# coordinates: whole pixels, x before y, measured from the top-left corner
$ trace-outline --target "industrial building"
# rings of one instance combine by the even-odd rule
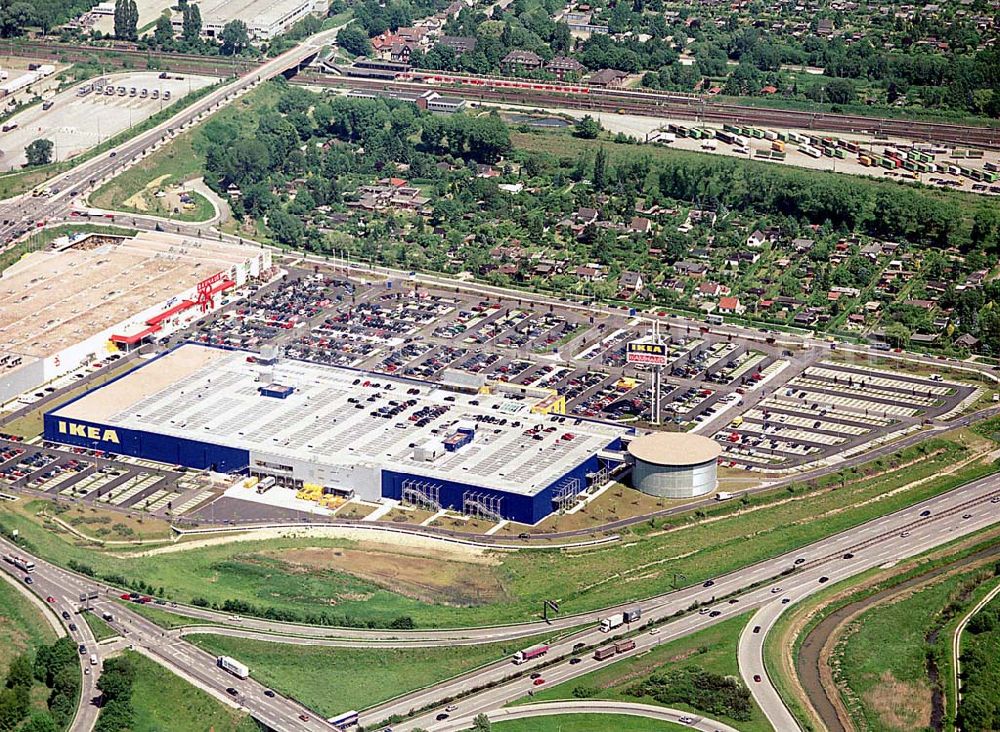
[[[110,352],[129,350],[150,338],[184,326],[221,302],[248,281],[268,277],[272,267],[269,250],[159,233],[144,233],[133,237],[92,234],[58,239],[50,249],[30,253],[4,271],[0,283],[0,341],[0,403],[30,391],[87,363],[98,362]]]
[[[247,26],[249,35],[254,41],[269,40],[289,29],[293,25],[311,14],[325,15],[329,4],[324,0],[202,0],[199,4],[202,21],[202,34],[212,39],[220,36],[223,29],[231,20],[242,20]],[[181,20],[178,13],[172,20],[176,30],[180,30]]]
[[[663,498],[688,498],[708,494],[717,488],[717,464],[722,448],[714,440],[694,434],[686,433],[656,432],[635,438],[628,444],[628,453],[633,458],[632,481],[634,487],[644,493]]]
[[[556,414],[559,402],[526,394],[522,389],[452,387],[282,358],[266,349],[260,354],[187,343],[45,415],[45,439],[194,468],[274,477],[278,485],[290,488],[321,487],[324,492],[370,500],[395,499],[435,509],[446,508],[494,520],[507,519],[530,524],[538,522],[591,485],[600,484],[627,462],[622,443],[632,431],[619,426]]]

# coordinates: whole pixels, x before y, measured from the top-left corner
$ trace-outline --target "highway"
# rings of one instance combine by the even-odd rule
[[[655,633],[644,632],[635,636],[636,654],[656,645],[680,638],[733,616],[774,603],[788,605],[812,594],[829,582],[844,580],[866,570],[912,556],[995,524],[1000,517],[995,507],[1000,501],[1000,477],[991,476],[970,483],[919,504],[875,520],[772,561],[772,569],[797,570],[788,575],[772,574],[764,580],[755,569],[767,563],[718,579],[711,587],[697,587],[666,595],[644,604],[643,622],[666,619],[697,601],[704,605],[698,613],[690,613],[667,623]],[[369,726],[393,716],[428,707],[434,709],[392,727],[398,731],[421,727],[433,730],[441,699],[465,696],[455,703],[459,714],[498,707],[529,693],[534,687],[528,673],[540,670],[547,684],[571,680],[603,664],[587,654],[574,666],[562,661],[546,669],[546,662],[571,654],[575,643],[598,644],[609,638],[593,628],[553,644],[546,657],[517,666],[506,660],[444,683],[397,698],[366,711],[361,722]],[[720,599],[747,586],[756,578],[762,582],[757,588],[739,594],[735,603]],[[762,641],[766,633],[750,634]],[[472,692],[489,684],[494,687]]]
[[[655,634],[645,631],[636,636],[637,652],[690,634],[726,618],[781,600],[797,601],[823,586],[822,576],[836,582],[873,567],[905,558],[994,524],[1000,516],[995,509],[1000,500],[1000,478],[991,476],[970,483],[906,509],[879,518],[800,549],[705,583],[640,602],[643,612],[642,622],[666,623]],[[534,687],[527,674],[548,662],[571,654],[576,644],[601,645],[611,638],[595,628],[598,619],[612,613],[607,610],[560,618],[551,625],[529,623],[503,627],[453,630],[381,631],[315,628],[315,635],[348,635],[360,641],[380,640],[404,646],[419,638],[431,645],[453,645],[457,639],[470,638],[481,642],[568,629],[584,623],[590,626],[553,643],[548,655],[516,667],[508,659],[379,705],[363,714],[362,723],[368,725],[418,709],[439,707],[442,699],[460,696],[491,683],[496,686],[457,701],[457,712],[470,714],[496,707],[527,694]],[[34,558],[37,566],[30,589],[41,597],[53,595],[60,606],[74,607],[79,593],[98,589],[99,597],[90,604],[98,612],[112,612],[115,626],[167,667],[221,696],[229,685],[239,690],[239,702],[257,718],[277,729],[327,729],[327,725],[290,699],[264,697],[262,687],[252,680],[238,681],[215,666],[215,659],[112,600],[121,591]],[[574,678],[602,664],[588,655],[575,665],[563,662],[542,671],[548,685]],[[277,631],[301,632],[307,627],[247,618],[239,624]],[[435,712],[419,716],[393,729],[433,728]],[[671,616],[698,602],[703,610],[667,622]],[[27,553],[5,540],[0,540],[0,550]],[[205,616],[219,619],[222,614],[205,611]],[[4,563],[5,570],[16,576],[11,564]],[[299,721],[299,713],[310,716],[309,722]],[[763,639],[765,632],[751,637]]]
[[[113,619],[109,624],[133,645],[167,668],[226,703],[236,702],[238,706],[277,732],[291,732],[333,729],[324,719],[296,702],[277,694],[271,697],[264,694],[265,688],[252,679],[241,680],[219,668],[214,657],[179,638],[167,637],[163,629],[113,599],[118,595],[112,588],[60,569],[36,557],[32,557],[37,567],[31,574],[32,584],[26,586],[40,598],[54,597],[56,610],[66,610],[73,619],[81,593],[97,591],[97,598],[89,601],[90,608],[97,614],[110,613]],[[81,706],[73,731],[82,732],[91,728],[97,715],[96,707],[86,703]],[[88,655],[98,647],[83,617],[77,619],[78,633],[72,635],[77,642],[86,645]],[[0,551],[29,556],[23,549],[4,538],[0,538]],[[84,677],[84,701],[97,695],[93,674]],[[23,574],[8,562],[0,562],[4,572],[23,582]],[[236,694],[227,693],[228,688],[236,689]]]

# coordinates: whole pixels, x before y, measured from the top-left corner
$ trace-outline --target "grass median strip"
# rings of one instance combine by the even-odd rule
[[[704,714],[746,732],[770,732],[771,728],[760,709],[750,700],[750,714],[746,718],[736,719],[719,712],[726,706],[725,690],[707,691],[703,682],[698,692],[687,688],[683,682],[687,680],[704,682],[705,678],[739,677],[737,649],[740,634],[751,616],[745,613],[680,639],[659,645],[645,653],[615,657],[620,659],[570,681],[543,688],[530,697],[522,697],[516,705],[549,701],[587,698],[663,705],[697,714]],[[670,692],[677,701],[661,702],[652,696],[630,693],[657,687],[644,682],[655,676],[670,680]],[[694,705],[700,699],[709,705],[719,705],[711,708]],[[703,677],[700,671],[712,675]]]
[[[231,656],[248,666],[254,679],[330,717],[351,709],[364,709],[453,677],[483,665],[512,655],[517,651],[544,640],[544,636],[507,642],[470,646],[453,646],[418,648],[344,648],[286,644],[207,634],[191,634],[186,639],[213,654]],[[512,674],[518,669],[511,664]]]

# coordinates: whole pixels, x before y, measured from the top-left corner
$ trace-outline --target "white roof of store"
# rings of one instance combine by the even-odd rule
[[[283,360],[268,369],[267,381],[255,381],[263,367],[247,361],[248,352],[229,351],[189,343],[56,411],[60,417],[171,435],[327,465],[367,464],[532,496],[627,432],[624,428],[601,423],[531,413],[532,399],[517,400],[500,395],[461,394],[433,385],[299,361]],[[431,444],[454,432],[458,422],[479,418],[507,419],[505,427],[480,421],[473,443],[428,462],[413,459],[413,445]],[[257,390],[271,380],[296,388],[287,399],[261,396]],[[445,413],[420,428],[408,418],[423,407],[448,407]],[[372,417],[371,412],[394,401],[417,400],[393,418]],[[543,436],[539,441],[523,432],[536,425]]]

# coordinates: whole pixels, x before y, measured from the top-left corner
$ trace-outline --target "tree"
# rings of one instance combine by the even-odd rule
[[[26,723],[25,725],[20,728],[20,732],[58,732],[58,727],[50,714],[43,712],[35,712]]]
[[[189,3],[183,8],[182,23],[182,37],[186,44],[195,44],[199,41],[201,32],[202,24],[200,10],[197,4]]]
[[[825,89],[826,96],[830,103],[835,104],[846,104],[855,100],[855,89],[853,83],[847,79],[839,78],[831,80],[826,86]]]
[[[607,185],[607,154],[603,146],[598,149],[595,157],[594,166],[594,170],[592,178],[594,189],[599,191],[604,190]]]
[[[114,14],[114,32],[116,37],[120,40],[135,41],[138,37],[137,27],[138,23],[139,15],[135,0],[116,0]]]
[[[601,124],[595,119],[589,115],[586,115],[575,124],[575,136],[584,139],[596,139],[602,130]]]
[[[157,19],[153,35],[154,42],[161,48],[171,45],[173,40],[173,28],[170,19],[167,15],[162,15]]]
[[[492,728],[491,722],[486,714],[480,713],[474,718],[473,723],[472,732],[491,732]]]
[[[32,142],[26,147],[25,152],[28,166],[36,166],[48,164],[52,161],[54,146],[53,142],[48,139],[37,139]]]
[[[346,52],[354,56],[367,56],[371,51],[371,46],[369,38],[365,31],[359,26],[351,24],[340,29],[337,34],[336,41]]]
[[[235,19],[227,23],[223,28],[220,34],[221,46],[221,53],[224,55],[237,55],[250,46],[250,41],[248,29],[246,23],[239,19]]]

